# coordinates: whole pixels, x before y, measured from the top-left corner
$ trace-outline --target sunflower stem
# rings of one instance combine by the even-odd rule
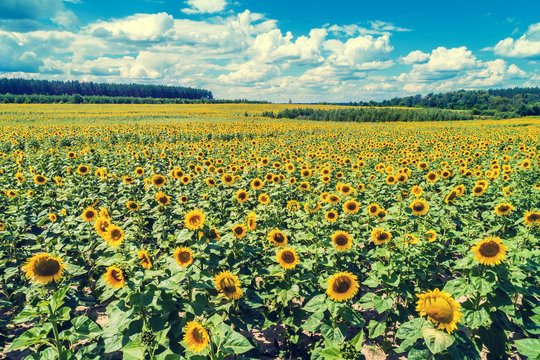
[[[51,323],[55,341],[57,353],[58,353],[58,359],[60,360],[64,360],[66,359],[65,354],[62,347],[62,343],[59,337],[55,312],[53,310],[49,302],[48,306],[50,314],[50,318],[49,318]]]

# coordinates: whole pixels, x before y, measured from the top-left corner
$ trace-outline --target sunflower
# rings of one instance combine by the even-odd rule
[[[79,165],[77,169],[77,172],[78,174],[83,176],[88,174],[90,171],[90,167],[86,165]]]
[[[147,251],[145,250],[139,250],[138,253],[138,258],[143,260],[140,261],[141,266],[146,269],[150,269],[152,266],[152,264]]]
[[[39,174],[35,174],[33,178],[34,182],[39,185],[43,185],[43,184],[47,183],[47,178],[44,176]]]
[[[204,225],[205,219],[205,215],[200,210],[196,209],[194,209],[187,213],[185,216],[184,222],[186,227],[190,230],[195,230],[203,227]]]
[[[417,237],[411,234],[406,234],[403,240],[406,245],[413,244],[419,243]]]
[[[429,242],[433,242],[435,241],[437,237],[437,233],[433,230],[428,230],[427,232],[426,230],[425,236],[428,240]]]
[[[281,249],[280,249],[277,254],[277,260],[280,266],[285,269],[294,269],[297,264],[299,263],[299,259],[297,254],[293,249],[286,247]]]
[[[103,278],[105,282],[109,287],[114,288],[120,288],[124,287],[125,283],[125,278],[122,270],[119,268],[115,266],[108,266],[105,273],[103,276]]]
[[[110,224],[110,220],[104,217],[98,217],[95,222],[94,227],[96,231],[100,236],[104,237]]]
[[[425,215],[428,211],[429,210],[429,206],[425,200],[421,199],[416,199],[410,204],[410,208],[411,208],[414,215],[419,216]]]
[[[418,197],[422,195],[423,193],[423,191],[421,187],[417,185],[416,185],[411,188],[411,193]]]
[[[358,212],[360,207],[360,205],[357,201],[353,200],[349,200],[344,203],[342,207],[344,212],[348,214],[354,214]]]
[[[137,167],[134,172],[136,172],[134,173],[138,176],[143,176],[144,174],[145,173],[143,168],[139,167]]]
[[[4,231],[6,229],[6,225],[2,222],[0,222],[0,231]]]
[[[123,242],[124,238],[124,231],[119,227],[113,224],[110,224],[107,229],[106,233],[104,234],[104,238],[107,243],[111,246],[117,247],[118,246]]]
[[[234,183],[235,177],[233,175],[226,173],[224,173],[221,178],[222,182],[226,185],[230,185]]]
[[[238,191],[235,196],[235,198],[239,203],[243,203],[249,199],[249,194],[244,190],[238,190]]]
[[[328,285],[326,293],[330,299],[338,302],[345,301],[351,298],[358,292],[359,286],[357,280],[357,276],[349,272],[338,272],[333,275],[329,278],[327,283]]]
[[[288,239],[286,235],[278,229],[274,229],[268,234],[267,238],[271,244],[272,243],[275,246],[286,246],[288,242]]]
[[[388,216],[388,212],[383,209],[380,209],[378,213],[377,212],[377,216],[381,221],[387,214]]]
[[[336,204],[340,202],[342,198],[335,194],[329,194],[327,198],[327,201],[332,204]]]
[[[438,179],[438,174],[434,172],[430,171],[426,176],[426,180],[430,183],[435,183]]]
[[[48,217],[51,222],[56,222],[57,220],[57,215],[54,213],[50,213],[49,212]]]
[[[250,212],[247,217],[247,225],[249,230],[252,231],[256,229],[257,223],[257,216],[255,212]]]
[[[262,188],[264,186],[264,182],[260,179],[258,178],[256,178],[252,180],[250,185],[254,190],[258,190]]]
[[[260,203],[264,205],[268,205],[270,203],[270,199],[268,195],[269,194],[264,193],[262,194],[260,194],[258,198],[259,203]]]
[[[162,175],[158,174],[156,174],[152,176],[151,181],[152,185],[156,187],[160,187],[164,186],[166,182],[166,178]]]
[[[437,329],[445,329],[449,334],[455,329],[457,329],[456,323],[460,322],[460,318],[464,315],[460,311],[461,305],[447,293],[444,291],[439,291],[439,289],[435,289],[434,291],[429,291],[416,295],[419,299],[417,303],[416,311],[420,313],[420,316],[427,316],[427,319],[435,324],[439,324]]]
[[[81,215],[84,221],[89,222],[95,221],[98,216],[98,212],[92,207],[87,207],[83,212]]]
[[[133,211],[137,211],[139,208],[138,204],[132,201],[128,201],[126,204],[126,206],[129,210]]]
[[[452,189],[449,194],[446,196],[445,200],[444,200],[446,204],[448,204],[455,201],[457,198],[459,194],[457,190],[456,189]]]
[[[240,283],[238,277],[232,274],[228,271],[223,271],[215,276],[214,279],[215,286],[218,291],[223,293],[227,298],[236,300],[242,297],[243,293],[240,287]]]
[[[218,240],[221,238],[217,229],[216,228],[212,228],[209,232],[200,232],[199,234],[199,238],[202,236],[206,237],[208,243],[208,240]]]
[[[500,204],[495,206],[494,210],[497,215],[502,216],[509,214],[514,208],[512,204],[508,203],[502,203]]]
[[[391,240],[392,236],[391,233],[381,229],[376,228],[372,230],[371,234],[371,238],[374,243],[378,245],[383,244]]]
[[[377,216],[377,215],[381,209],[381,208],[378,204],[374,203],[373,203],[368,206],[368,212],[370,216]]]
[[[335,222],[338,218],[338,213],[336,211],[332,210],[326,212],[325,217],[326,220],[330,222]]]
[[[193,261],[194,256],[192,252],[189,248],[185,247],[177,247],[173,255],[174,255],[176,261],[178,265],[182,267],[186,267],[190,265]]]
[[[216,180],[214,178],[210,177],[205,180],[205,181],[207,185],[211,187],[215,187],[216,185]]]
[[[99,210],[98,217],[102,217],[108,219],[110,222],[111,218],[108,211],[105,207],[101,207]]]
[[[505,260],[508,247],[502,243],[502,241],[497,237],[490,237],[476,243],[472,246],[471,251],[475,253],[474,258],[482,264],[490,266],[500,264],[501,261]]]
[[[393,175],[388,175],[386,179],[386,183],[389,185],[391,185],[395,183],[396,183],[396,177]]]
[[[524,214],[524,222],[526,226],[532,226],[538,223],[540,223],[540,212],[534,211],[529,211]]]
[[[29,279],[33,278],[33,282],[40,282],[44,284],[47,284],[53,281],[55,282],[62,278],[65,267],[62,263],[62,259],[52,256],[47,253],[37,253],[28,259],[26,264],[22,267],[25,272],[25,276]]]
[[[480,196],[484,194],[487,188],[488,187],[486,187],[479,185],[475,185],[472,190],[472,193],[476,196]]]
[[[237,238],[240,239],[246,235],[247,231],[247,227],[243,224],[238,224],[234,226],[233,225],[232,231]]]
[[[339,251],[343,251],[347,250],[351,248],[353,239],[352,238],[347,232],[341,231],[336,231],[331,237],[331,239],[334,245],[335,245],[335,249]]]
[[[184,331],[184,335],[183,339],[188,346],[189,350],[195,353],[199,353],[205,349],[208,345],[210,341],[209,335],[206,329],[199,323],[195,321],[192,321],[187,323]]]
[[[165,206],[169,205],[171,202],[171,198],[167,195],[162,192],[159,192],[155,194],[155,199],[160,205]]]

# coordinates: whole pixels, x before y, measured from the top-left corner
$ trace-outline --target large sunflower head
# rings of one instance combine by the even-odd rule
[[[87,175],[90,171],[90,167],[86,165],[79,165],[77,169],[77,173],[80,175]]]
[[[233,175],[226,173],[224,173],[221,178],[222,182],[226,185],[230,185],[234,183],[235,177]]]
[[[150,269],[152,266],[152,264],[149,256],[147,251],[145,250],[139,250],[138,253],[138,258],[141,259],[140,263],[142,267],[146,269]]]
[[[297,264],[299,263],[299,259],[297,254],[293,249],[286,247],[281,249],[280,249],[277,254],[277,260],[280,266],[285,269],[294,269]]]
[[[347,200],[343,205],[343,211],[348,214],[354,214],[358,212],[360,208],[360,204],[357,201],[353,200]]]
[[[512,204],[508,203],[502,203],[495,206],[494,210],[497,215],[502,216],[509,214],[514,208]]]
[[[165,206],[169,205],[171,201],[171,198],[167,195],[162,192],[157,192],[155,195],[155,199],[160,205]]]
[[[47,284],[53,281],[55,282],[62,278],[65,267],[62,263],[62,259],[52,256],[47,253],[38,253],[28,259],[23,269],[25,272],[25,276],[29,279],[33,278],[33,282],[40,282],[44,284]]]
[[[232,231],[237,238],[240,239],[244,237],[246,235],[247,231],[247,227],[243,224],[238,224],[234,226],[233,225]]]
[[[103,276],[103,278],[105,282],[109,287],[114,288],[120,288],[124,287],[125,283],[125,279],[123,271],[119,268],[115,266],[108,266],[105,273]]]
[[[174,255],[175,259],[178,265],[182,267],[186,267],[190,265],[193,261],[194,256],[192,252],[189,248],[185,247],[179,247],[175,250]]]
[[[482,264],[490,266],[497,265],[506,258],[506,254],[508,250],[508,247],[502,243],[502,241],[497,237],[490,237],[480,241],[476,243],[472,246],[471,251],[475,253],[474,258]]]
[[[428,212],[429,208],[428,204],[425,200],[421,199],[415,199],[412,203],[411,201],[410,208],[412,209],[413,215],[420,216],[424,215]]]
[[[34,175],[33,179],[36,184],[41,185],[45,184],[47,182],[47,178],[44,176],[39,174],[35,174],[37,175]]]
[[[238,277],[234,275],[228,271],[223,271],[215,276],[214,279],[215,286],[218,291],[224,294],[227,298],[236,300],[242,297],[243,293],[240,287],[240,283]]]
[[[98,215],[98,213],[93,207],[89,207],[85,209],[81,215],[84,221],[89,222],[91,222],[97,219]]]
[[[435,183],[438,179],[438,174],[434,172],[430,171],[426,176],[426,180],[430,183]]]
[[[235,198],[239,203],[243,203],[249,199],[249,194],[244,190],[240,190],[236,193]]]
[[[251,186],[254,190],[258,190],[262,188],[264,185],[264,183],[261,179],[257,178],[256,178],[251,181]]]
[[[336,250],[340,251],[344,251],[350,249],[352,246],[353,239],[352,238],[347,232],[343,231],[336,231],[331,237],[331,239],[334,245]]]
[[[199,353],[205,349],[208,345],[210,341],[209,335],[206,329],[199,323],[195,321],[192,321],[187,323],[184,331],[184,335],[183,339],[188,346],[189,350],[195,353]]]
[[[107,228],[105,235],[104,233],[104,238],[107,243],[112,246],[116,247],[120,245],[123,241],[124,239],[124,230],[119,227],[113,224],[110,224]]]
[[[288,242],[288,238],[287,237],[283,232],[278,229],[271,230],[267,237],[268,241],[274,245],[275,246],[286,246]]]
[[[196,209],[189,211],[185,216],[184,222],[186,227],[191,230],[195,230],[203,227],[204,225],[205,219],[205,215],[200,210]]]
[[[383,244],[391,240],[392,236],[390,232],[384,230],[382,229],[376,228],[372,230],[371,234],[371,238],[374,243],[378,245]]]
[[[158,174],[156,174],[152,176],[151,181],[152,185],[156,187],[161,187],[165,185],[166,181],[166,180],[165,176]]]
[[[419,299],[417,303],[416,311],[420,313],[420,316],[426,316],[428,320],[429,320],[435,324],[439,324],[437,329],[445,329],[449,334],[455,329],[457,329],[456,323],[460,322],[460,319],[463,314],[459,310],[462,306],[446,292],[436,289],[433,291],[429,291],[416,295]]]
[[[338,302],[345,301],[351,298],[358,292],[359,286],[357,280],[357,276],[349,272],[338,272],[330,277],[327,283],[328,287],[327,288],[326,293],[330,299]]]
[[[330,222],[335,222],[338,218],[338,213],[336,211],[332,210],[326,212],[325,217],[326,220]]]

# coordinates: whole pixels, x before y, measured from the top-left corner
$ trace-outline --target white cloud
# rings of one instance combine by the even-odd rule
[[[50,20],[57,24],[65,28],[72,28],[78,24],[78,19],[76,15],[70,10],[61,10],[56,13],[56,15]]]
[[[492,48],[488,48],[485,50],[493,50],[496,55],[507,57],[530,58],[540,58],[540,22],[529,26],[528,30],[518,39],[514,39],[510,37],[500,41]]]
[[[190,7],[182,9],[182,11],[188,14],[203,13],[216,13],[220,12],[224,10],[227,4],[226,0],[188,0],[186,4]]]
[[[507,71],[508,75],[513,78],[525,78],[527,77],[527,73],[518,67],[514,64],[512,64],[508,67]]]
[[[88,30],[92,35],[97,37],[121,39],[136,41],[159,41],[165,38],[173,27],[174,21],[172,16],[166,13],[162,12],[155,14],[137,14],[121,19],[107,22],[102,21],[88,25]]]
[[[401,58],[401,61],[406,64],[410,64],[423,63],[429,60],[430,58],[430,54],[424,53],[419,50],[418,50],[410,52],[407,56]]]
[[[348,39],[345,43],[336,39],[327,40],[324,47],[333,53],[327,58],[331,63],[337,66],[351,67],[359,69],[366,62],[384,60],[392,50],[393,48],[389,43],[389,35],[386,34],[378,37],[374,37],[370,35],[360,36]]]

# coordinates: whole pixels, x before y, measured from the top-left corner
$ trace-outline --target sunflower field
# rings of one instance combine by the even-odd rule
[[[399,123],[341,123],[262,118],[256,113],[283,110],[287,105],[208,105],[0,105],[0,359],[14,359],[332,359],[540,359],[539,244],[540,232],[539,135],[540,119],[530,118],[490,121]]]

